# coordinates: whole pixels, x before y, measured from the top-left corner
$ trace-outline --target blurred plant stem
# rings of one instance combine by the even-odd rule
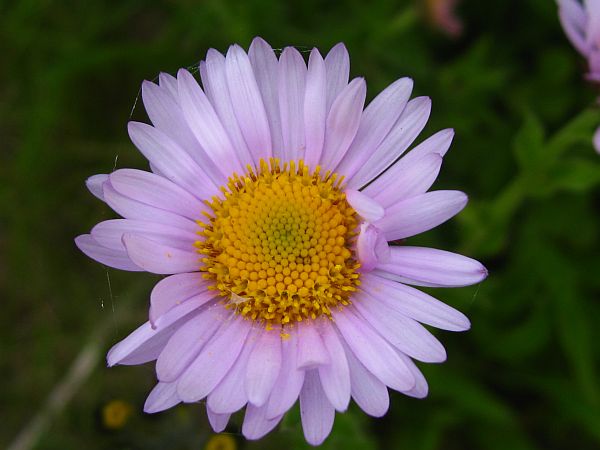
[[[102,353],[108,339],[117,325],[130,315],[131,310],[129,307],[140,294],[142,285],[137,284],[137,288],[122,296],[120,314],[116,314],[114,310],[93,329],[88,338],[64,376],[54,387],[49,394],[45,402],[27,425],[20,431],[6,450],[29,450],[35,448],[37,443],[49,427],[53,419],[61,414],[96,368],[99,362],[104,359]]]

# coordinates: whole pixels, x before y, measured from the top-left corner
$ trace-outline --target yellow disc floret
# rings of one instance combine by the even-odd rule
[[[281,165],[275,158],[268,165],[263,159],[257,172],[250,168],[244,176],[233,175],[222,189],[224,199],[215,197],[206,203],[211,210],[204,222],[199,222],[201,239],[196,242],[197,251],[203,255],[201,271],[205,272],[205,278],[215,281],[213,287],[223,297],[227,307],[249,319],[265,323],[267,327],[290,324],[323,315],[330,316],[332,308],[349,305],[349,297],[359,284],[358,263],[354,256],[353,246],[358,222],[357,214],[348,203],[341,188],[343,178],[329,172],[322,175],[318,165],[312,173],[302,161]]]

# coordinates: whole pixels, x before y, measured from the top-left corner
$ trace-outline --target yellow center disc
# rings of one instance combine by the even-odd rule
[[[319,166],[311,173],[301,159],[297,164],[293,161],[281,167],[277,159],[271,159],[269,164],[262,160],[257,174],[251,168],[242,178],[235,174],[222,189],[225,200],[215,197],[206,203],[212,211],[204,222],[199,222],[201,239],[196,242],[197,251],[203,255],[201,270],[206,278],[214,281],[213,287],[223,296],[228,307],[249,319],[265,323],[268,328],[331,314],[331,308],[349,304],[349,297],[359,284],[358,263],[354,257],[353,247],[358,223],[357,214],[348,203],[341,189],[342,177],[328,172],[322,176]]]

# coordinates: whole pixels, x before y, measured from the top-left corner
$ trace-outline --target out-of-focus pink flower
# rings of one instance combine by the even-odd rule
[[[600,126],[596,131],[593,138],[593,142],[596,152],[600,154]]]
[[[451,37],[457,37],[461,35],[463,30],[463,23],[457,15],[455,9],[459,1],[460,0],[426,0],[427,15],[432,25]]]
[[[567,36],[573,45],[581,54],[587,58],[589,66],[589,71],[586,77],[590,80],[600,83],[600,0],[563,0],[557,0],[559,8],[559,18]]]

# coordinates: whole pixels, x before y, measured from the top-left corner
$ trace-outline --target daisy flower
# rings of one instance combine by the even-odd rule
[[[458,191],[428,191],[435,180],[454,133],[444,129],[405,153],[425,125],[431,109],[429,97],[410,98],[413,82],[406,77],[395,81],[364,108],[367,87],[363,78],[349,79],[349,56],[343,44],[337,44],[324,59],[316,48],[311,51],[307,64],[298,50],[288,46],[278,56],[264,40],[255,38],[247,54],[239,45],[232,45],[225,56],[211,48],[199,66],[202,88],[191,73],[182,68],[175,77],[161,73],[158,84],[143,82],[142,99],[153,126],[132,121],[127,129],[133,142],[149,161],[152,172],[128,169],[93,176],[86,182],[91,192],[124,218],[100,222],[90,233],[76,238],[77,247],[94,260],[118,269],[168,275],[156,284],[151,294],[149,320],[108,351],[108,365],[134,365],[156,360],[157,384],[148,396],[144,409],[151,414],[181,403],[205,400],[209,420],[216,433],[225,429],[231,414],[245,407],[242,431],[247,439],[258,439],[272,430],[299,398],[303,432],[309,444],[318,445],[330,434],[336,411],[346,411],[351,398],[370,416],[383,416],[389,407],[388,387],[418,399],[427,395],[428,385],[413,360],[436,363],[446,360],[445,348],[422,324],[452,331],[468,330],[470,323],[463,314],[409,285],[440,287],[465,286],[482,281],[488,272],[474,259],[441,250],[404,245],[388,245],[433,228],[457,214],[468,202],[465,194]]]

